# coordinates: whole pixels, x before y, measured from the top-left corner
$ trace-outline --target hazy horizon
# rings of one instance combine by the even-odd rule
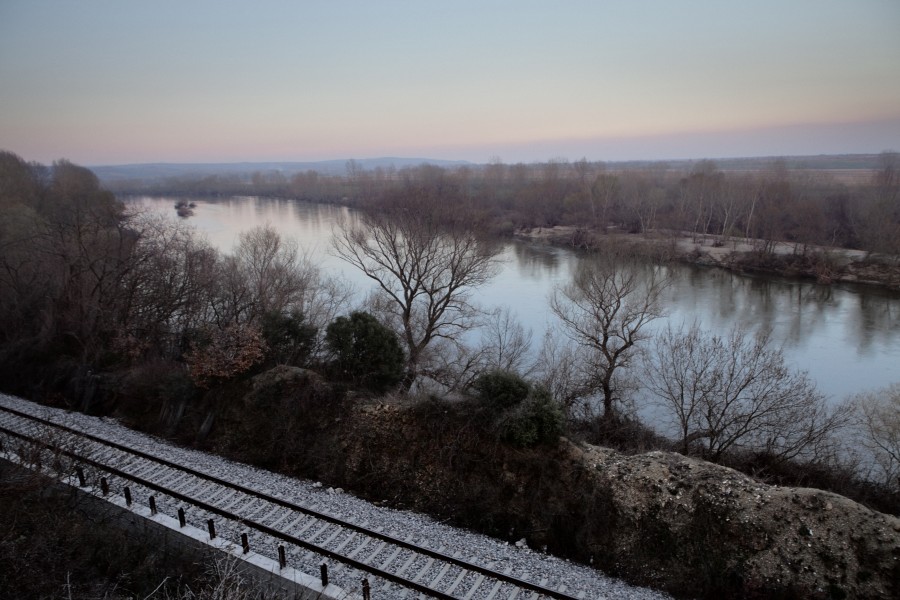
[[[67,4],[43,0],[8,0],[0,6],[0,147],[45,164],[60,157],[89,166],[152,163],[303,162],[394,156],[467,161],[540,162],[555,158],[597,161],[656,160],[869,153],[900,148],[900,3],[892,0],[760,2],[740,5],[709,0],[675,3],[659,0],[595,2],[462,2],[451,4],[401,2],[265,2],[244,5],[203,0],[187,3],[127,4],[106,0]]]

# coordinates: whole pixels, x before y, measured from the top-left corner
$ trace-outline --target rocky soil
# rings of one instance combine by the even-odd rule
[[[735,575],[746,592],[791,588],[803,596],[820,597],[891,598],[900,592],[900,519],[872,511],[844,497],[814,489],[777,487],[761,484],[736,471],[672,453],[656,452],[628,457],[603,448],[566,444],[573,461],[589,468],[596,486],[607,488],[621,524],[615,538],[616,551],[626,555],[631,548],[648,545],[645,536],[668,541],[677,555],[679,546],[699,545],[693,550],[701,555],[706,550],[710,567]],[[667,559],[657,556],[653,562],[659,570],[657,577],[666,580]]]

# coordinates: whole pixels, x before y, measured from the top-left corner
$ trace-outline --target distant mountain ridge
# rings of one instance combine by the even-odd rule
[[[342,175],[347,173],[348,164],[352,162],[360,168],[367,170],[392,167],[399,168],[429,164],[442,167],[456,167],[475,164],[467,161],[458,161],[422,158],[382,157],[366,159],[340,159],[321,161],[295,162],[247,162],[225,163],[148,163],[92,166],[88,167],[103,181],[160,179],[193,176],[224,175],[247,175],[257,172],[281,172],[288,177],[297,173],[311,171],[329,175]]]
[[[392,167],[399,169],[427,164],[449,168],[465,166],[479,167],[484,165],[467,161],[421,158],[382,157],[365,159],[340,159],[320,161],[294,162],[180,163],[150,163],[94,166],[89,167],[101,181],[112,182],[210,176],[215,175],[234,175],[247,178],[255,172],[267,173],[280,172],[287,177],[303,172],[314,171],[324,175],[346,175],[351,161],[358,169],[367,170]],[[841,169],[880,169],[880,154],[836,154],[834,155],[778,156],[719,158],[711,159],[719,169],[729,171],[759,170],[769,168],[776,160],[783,160],[786,167],[792,169],[826,170]],[[704,158],[695,159],[615,161],[605,161],[606,166],[611,169],[643,168],[652,165],[665,165],[671,169],[688,171]]]

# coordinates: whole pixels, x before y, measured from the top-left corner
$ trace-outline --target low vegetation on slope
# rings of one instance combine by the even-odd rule
[[[255,377],[242,393],[228,400],[205,444],[230,455],[344,487],[377,502],[417,509],[513,541],[525,538],[529,546],[575,558],[633,582],[665,589],[681,597],[891,598],[900,590],[900,519],[870,510],[842,496],[818,490],[764,485],[734,470],[669,452],[628,454],[562,438],[527,448],[505,441],[493,408],[475,398],[450,402],[431,398],[334,402],[331,387],[309,371],[282,367]]]

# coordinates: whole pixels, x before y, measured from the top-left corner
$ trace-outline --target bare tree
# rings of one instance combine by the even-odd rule
[[[855,399],[859,417],[858,427],[859,433],[858,437],[860,445],[871,454],[871,469],[869,475],[890,489],[900,490],[900,383],[896,383],[885,388],[859,395]]]
[[[657,349],[649,361],[649,387],[660,400],[660,405],[669,415],[679,431],[682,450],[687,454],[692,444],[702,441],[704,456],[717,462],[726,452],[738,449],[764,453],[776,459],[824,456],[824,451],[833,441],[832,434],[848,422],[849,410],[847,406],[829,408],[827,402],[804,372],[791,370],[786,364],[782,351],[773,347],[768,334],[752,335],[737,326],[726,336],[712,335],[695,325],[686,331],[668,328],[657,336]]]
[[[272,226],[262,226],[242,233],[233,256],[229,256],[220,261],[218,276],[218,290],[213,307],[216,322],[222,327],[232,323],[258,324],[264,315],[297,312],[304,315],[306,321],[321,330],[333,319],[340,306],[344,306],[351,293],[347,285],[340,281],[323,277],[321,271],[306,254],[302,253],[294,240],[284,239]]]
[[[39,180],[23,159],[9,152],[0,151],[0,212],[4,216],[0,221],[0,340],[5,341],[30,335],[37,332],[36,321],[31,315],[42,313],[52,293],[54,282],[48,264],[39,251],[43,246],[46,223],[36,209],[42,190]]]
[[[526,330],[511,312],[507,306],[493,311],[487,316],[487,321],[482,327],[482,337],[481,346],[485,353],[485,368],[513,372],[523,375],[528,375],[526,361],[531,346],[532,334],[531,330]]]
[[[443,228],[428,212],[428,207],[405,207],[383,213],[363,215],[356,224],[345,222],[333,233],[332,244],[336,255],[360,270],[376,284],[381,306],[396,326],[406,348],[407,360],[403,385],[407,390],[419,376],[428,346],[438,340],[459,343],[461,333],[474,327],[475,308],[468,302],[471,290],[489,280],[495,273],[496,249],[487,244],[472,231],[462,227]]]
[[[440,340],[433,344],[429,351],[427,374],[429,378],[441,384],[445,391],[465,389],[471,386],[479,375],[488,371],[500,371],[516,373],[521,376],[529,375],[532,367],[527,362],[532,336],[531,330],[525,330],[508,308],[498,308],[481,316],[476,323],[481,336],[477,343],[467,345]]]
[[[659,298],[669,281],[666,269],[659,266],[639,263],[620,249],[608,247],[596,255],[581,262],[572,282],[556,290],[551,299],[551,309],[564,325],[566,335],[583,350],[589,369],[579,387],[602,396],[604,418],[610,420],[615,418],[616,405],[622,401],[621,372],[630,366],[639,349],[638,344],[648,336],[644,330],[647,324],[664,314]]]
[[[900,155],[896,152],[883,152],[880,156],[880,169],[875,173],[868,197],[864,199],[862,225],[859,232],[867,250],[871,253],[900,254]]]
[[[632,213],[631,218],[631,228],[642,233],[647,233],[654,229],[658,226],[657,220],[658,214],[665,204],[666,194],[660,173],[650,170],[630,171],[623,173],[620,177],[621,192],[623,201]]]
[[[253,228],[240,235],[234,257],[247,286],[248,320],[254,323],[261,315],[272,312],[282,312],[292,309],[303,310],[303,302],[306,291],[312,288],[318,276],[318,269],[313,265],[308,257],[301,254],[296,241],[284,239],[271,225]]]
[[[619,178],[614,174],[601,172],[596,178],[591,188],[592,214],[596,215],[595,220],[604,233],[607,231],[614,213],[615,208],[619,202],[620,190]],[[595,212],[599,208],[599,215]],[[599,201],[599,207],[595,206]]]
[[[742,207],[751,203],[755,197],[755,192],[752,184],[746,176],[727,178],[723,179],[721,193],[713,199],[713,208],[718,226],[719,243],[724,244],[729,236],[737,231],[737,223],[740,217],[740,212]]]
[[[112,194],[101,189],[95,175],[88,170],[60,160],[53,166],[50,184],[37,206],[41,215],[35,238],[28,244],[29,251],[38,259],[32,263],[40,277],[34,282],[44,286],[42,280],[46,281],[42,335],[65,343],[73,354],[88,363],[106,351],[106,346],[115,333],[115,325],[120,307],[119,282],[133,267],[132,256],[137,239],[134,231],[129,228],[123,207]]]
[[[116,346],[133,359],[145,354],[155,354],[170,357],[180,355],[185,338],[189,332],[205,325],[215,285],[216,265],[220,259],[216,250],[182,223],[173,223],[161,216],[148,214],[131,214],[130,226],[139,239],[132,257],[132,267],[118,284],[121,301]]]
[[[776,159],[767,170],[757,177],[757,194],[751,201],[746,221],[745,237],[754,239],[756,250],[762,254],[773,254],[778,242],[786,239],[788,222],[785,216],[789,215],[796,200],[796,194],[791,182],[790,172],[784,159]]]
[[[649,360],[649,372],[652,376],[648,381],[650,390],[662,400],[662,406],[669,419],[680,435],[681,451],[687,455],[691,443],[700,437],[696,423],[703,418],[698,415],[706,403],[715,401],[710,398],[715,393],[716,373],[716,359],[713,354],[705,351],[703,345],[707,340],[695,325],[686,335],[668,328],[656,336],[656,352]]]
[[[678,204],[677,226],[681,231],[690,230],[696,242],[710,232],[711,224],[715,215],[714,209],[716,200],[722,195],[723,175],[712,160],[702,160],[694,167],[689,175],[681,180],[679,188],[680,194],[680,200]]]
[[[551,329],[546,333],[532,369],[535,378],[544,388],[548,390],[553,398],[562,405],[566,417],[572,421],[587,420],[594,416],[591,404],[584,401],[596,393],[593,383],[595,379],[590,362],[586,353],[580,351],[578,347],[570,343],[559,333]]]

